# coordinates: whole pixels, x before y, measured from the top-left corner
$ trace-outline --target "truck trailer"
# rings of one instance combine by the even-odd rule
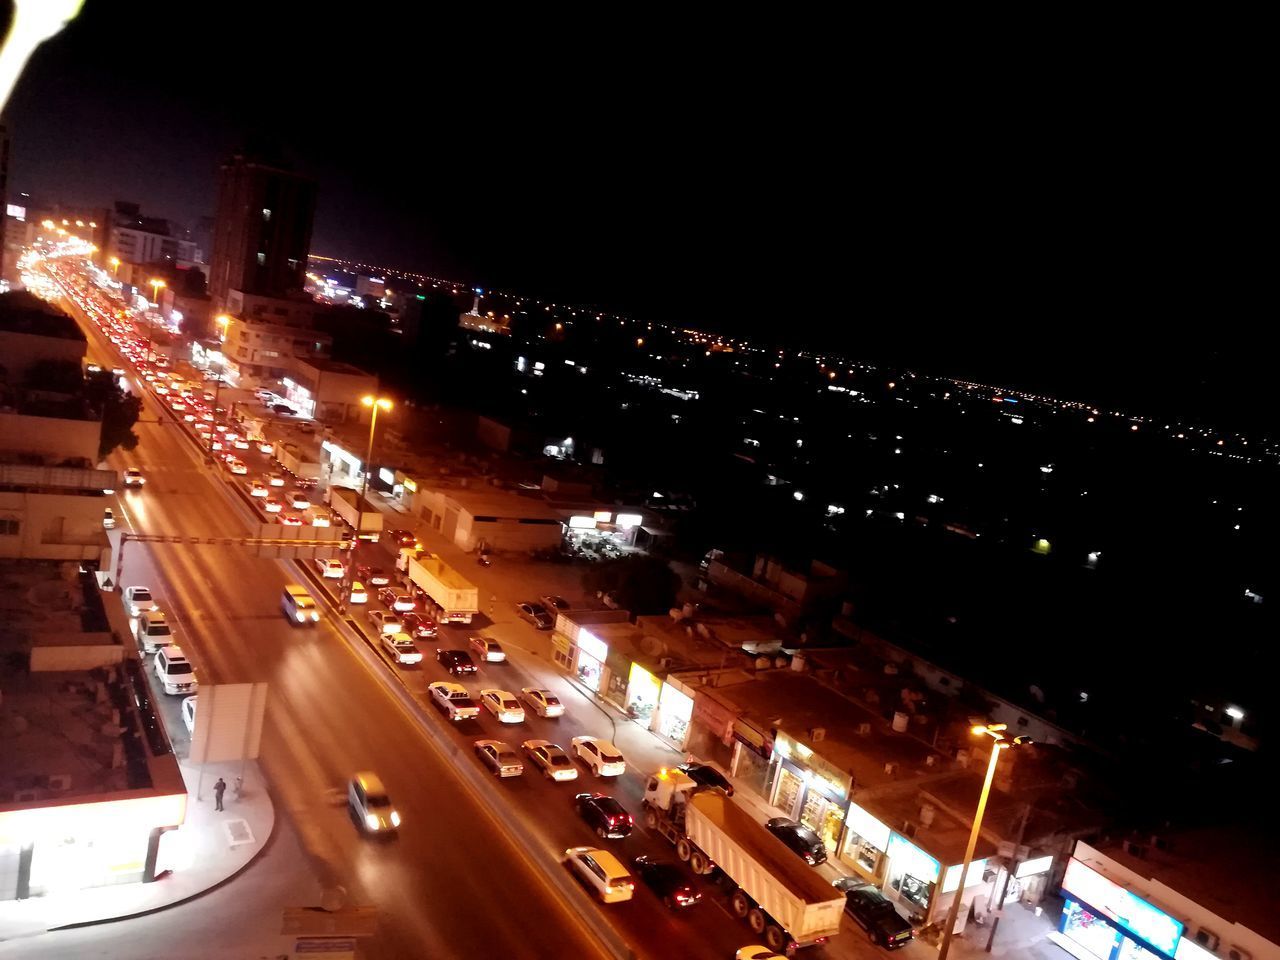
[[[358,491],[343,487],[330,487],[327,494],[329,503],[334,513],[354,530],[359,539],[378,540],[383,527],[383,517],[376,507],[362,497]]]
[[[706,875],[719,870],[731,887],[730,906],[735,916],[745,921],[773,952],[789,954],[799,948],[823,943],[839,932],[845,897],[718,788],[701,786],[679,771],[662,770],[647,780],[644,805],[646,824],[674,844],[678,858],[689,863],[693,872]]]
[[[418,558],[410,558],[408,562],[409,579],[424,592],[431,601],[432,608],[429,612],[439,622],[470,623],[474,614],[479,613],[478,598],[478,589],[437,556],[429,555]]]

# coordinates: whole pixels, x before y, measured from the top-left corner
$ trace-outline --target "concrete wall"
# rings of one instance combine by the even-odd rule
[[[122,662],[124,658],[124,648],[118,643],[70,646],[34,646],[30,654],[30,671],[35,672],[85,671]]]
[[[98,560],[107,541],[102,523],[104,508],[111,503],[106,498],[57,494],[0,492],[0,519],[18,523],[18,533],[0,536],[0,557],[54,560]]]
[[[80,457],[92,463],[97,463],[101,429],[100,422],[23,415],[14,413],[0,413],[0,450],[16,453],[34,453],[60,461]]]

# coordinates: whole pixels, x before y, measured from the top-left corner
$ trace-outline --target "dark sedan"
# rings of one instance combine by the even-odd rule
[[[694,887],[683,871],[672,863],[654,859],[648,856],[639,856],[633,861],[636,873],[645,884],[651,888],[667,907],[674,910],[689,907],[701,901],[701,892]]]
[[[827,852],[824,843],[813,830],[793,820],[779,817],[771,819],[765,824],[767,829],[790,849],[805,860],[808,864],[816,866],[825,862],[827,858]]]
[[[909,921],[900,915],[891,901],[874,886],[852,877],[835,880],[834,885],[846,894],[846,913],[865,930],[874,942],[888,949],[893,949],[904,946],[913,939],[913,929]]]
[[[632,831],[634,824],[633,818],[616,799],[602,794],[582,793],[575,795],[573,802],[578,813],[595,831],[601,839],[619,839],[627,837]]]
[[[477,670],[476,665],[468,653],[462,650],[450,649],[436,649],[436,660],[452,675],[476,674]]]

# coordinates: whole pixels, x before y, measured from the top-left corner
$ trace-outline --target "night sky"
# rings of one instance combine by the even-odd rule
[[[1200,392],[1213,397],[1256,350],[1249,339],[1262,318],[1260,222],[1275,198],[1261,186],[1266,131],[1249,59],[1146,32],[1129,44],[1111,24],[1104,40],[1035,34],[962,46],[948,32],[860,35],[824,22],[719,19],[708,13],[616,13],[539,11],[461,19],[451,10],[392,17],[379,4],[350,15],[269,12],[270,4],[114,4],[89,0],[79,20],[35,56],[5,113],[13,141],[10,188],[44,200],[96,203],[136,199],[148,212],[186,222],[212,211],[215,164],[242,143],[272,144],[321,184],[314,250],[700,327],[846,349],[856,356],[993,381],[1043,384],[1073,398],[1118,391],[1157,403],[1177,394],[1168,383],[1212,376]]]

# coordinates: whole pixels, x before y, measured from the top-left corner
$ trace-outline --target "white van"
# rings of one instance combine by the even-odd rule
[[[319,621],[319,611],[315,600],[302,586],[295,584],[290,584],[285,586],[281,599],[281,609],[292,624],[299,625],[313,625]]]

